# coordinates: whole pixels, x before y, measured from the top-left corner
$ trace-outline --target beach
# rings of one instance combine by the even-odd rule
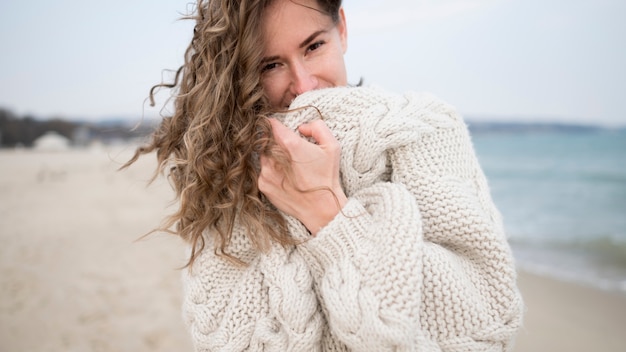
[[[565,351],[572,352],[594,351],[611,352],[624,351],[626,343],[626,295],[604,291],[573,283],[559,281],[532,274],[521,272],[519,276],[519,286],[525,301],[526,309],[524,326],[517,338],[515,352]]]
[[[192,351],[192,346],[182,320],[180,270],[186,259],[184,245],[180,239],[170,234],[156,233],[139,239],[158,225],[165,216],[175,210],[173,191],[162,177],[147,185],[155,167],[154,155],[147,156],[125,171],[116,171],[132,154],[133,147],[102,147],[97,148],[51,152],[24,150],[0,150],[0,179],[0,351]],[[524,326],[517,338],[515,351],[623,351],[626,341],[626,295],[520,272],[519,283],[527,308]]]

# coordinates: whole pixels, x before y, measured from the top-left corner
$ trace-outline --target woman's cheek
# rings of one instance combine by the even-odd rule
[[[275,105],[277,100],[275,90],[275,86],[270,78],[263,78],[262,83],[263,92],[268,100],[269,100],[270,104]]]

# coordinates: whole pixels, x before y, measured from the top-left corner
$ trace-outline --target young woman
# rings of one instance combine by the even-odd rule
[[[463,121],[451,107],[429,95],[412,93],[400,96],[368,87],[348,87],[343,57],[347,47],[346,19],[340,0],[217,0],[197,2],[194,36],[174,86],[177,90],[174,115],[164,119],[149,145],[138,150],[135,157],[155,150],[163,172],[168,170],[180,200],[180,210],[171,216],[167,225],[189,243],[190,260],[183,276],[185,292],[184,315],[197,351],[387,351],[500,351],[510,349],[521,320],[522,302],[516,286],[515,266],[501,226],[500,217],[492,202]]]

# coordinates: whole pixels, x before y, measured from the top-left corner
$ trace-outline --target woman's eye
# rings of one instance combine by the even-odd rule
[[[271,70],[277,67],[278,65],[278,63],[269,63],[263,66],[262,67],[261,72],[263,73]]]
[[[319,41],[312,44],[307,48],[309,50],[307,51],[312,51],[316,50],[320,47],[326,43],[323,41]]]

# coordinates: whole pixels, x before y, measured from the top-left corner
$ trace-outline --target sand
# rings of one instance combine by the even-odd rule
[[[597,351],[608,352],[621,352],[626,351],[626,295],[612,292],[607,292],[573,283],[558,281],[540,276],[522,272],[519,277],[519,286],[526,304],[526,311],[523,328],[517,336],[515,352],[550,352],[554,351],[585,352]]]
[[[127,171],[117,172],[117,167],[128,158],[133,148],[118,148],[44,152],[25,150],[0,150],[0,322],[0,351],[14,352],[25,351],[191,351],[192,347],[180,314],[181,296],[180,272],[177,268],[185,263],[184,244],[173,235],[155,234],[141,241],[135,240],[156,226],[164,216],[174,210],[172,190],[163,179],[146,186],[154,166],[153,155],[143,159]],[[626,297],[521,272],[520,284],[527,306],[525,325],[518,337],[515,351],[623,351],[626,344]]]
[[[173,196],[169,186],[162,179],[146,189],[146,182],[154,165],[151,158],[124,172],[115,171],[120,162],[128,158],[128,151],[100,149],[51,153],[28,151],[0,152],[1,173],[0,180],[0,351],[192,351],[180,314],[181,291],[178,267],[184,264],[183,243],[171,235],[156,235],[139,242],[134,241],[152,229],[172,208],[166,208]]]

